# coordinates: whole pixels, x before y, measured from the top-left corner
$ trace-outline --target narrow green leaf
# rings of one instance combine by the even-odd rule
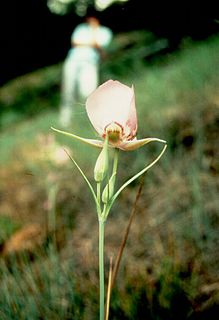
[[[165,151],[167,147],[166,143],[165,145],[161,152],[155,160],[139,172],[123,184],[119,189],[114,195],[111,199],[110,203],[109,204],[107,212],[109,212],[109,211],[111,208],[116,199],[123,190],[125,188],[132,182],[143,174],[155,164],[161,158]]]
[[[99,205],[96,195],[92,186],[88,179],[78,164],[70,154],[65,150],[65,151],[68,155],[71,160],[77,168],[86,182],[93,196],[95,202],[97,206],[98,209],[99,207]]]

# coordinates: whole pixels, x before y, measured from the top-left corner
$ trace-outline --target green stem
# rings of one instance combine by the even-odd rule
[[[101,184],[99,181],[97,184],[97,201],[99,205],[100,208],[101,206]],[[101,211],[101,208],[100,209]]]
[[[119,149],[116,148],[114,152],[114,156],[113,165],[112,175],[109,182],[108,183],[108,188],[112,188],[112,189],[111,192],[108,190],[108,194],[111,193],[112,192],[113,195],[114,191],[114,190],[116,178],[117,173],[118,163]],[[111,206],[112,206],[109,198],[108,197],[106,205],[104,207],[103,214],[103,218],[106,220],[110,210]],[[111,181],[111,187],[109,184]]]
[[[100,288],[99,286],[100,292],[99,290],[100,294],[100,320],[104,320],[104,221],[101,219],[99,219],[99,280]]]
[[[113,166],[113,170],[112,175],[115,174],[115,176],[116,176],[118,164],[118,161],[119,149],[116,148],[115,150],[114,159]]]

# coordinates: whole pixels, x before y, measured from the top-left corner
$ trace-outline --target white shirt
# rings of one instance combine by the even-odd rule
[[[94,29],[89,25],[85,23],[78,25],[73,32],[71,37],[71,41],[74,43],[78,43],[82,44],[71,49],[70,50],[69,54],[74,56],[74,58],[82,60],[89,60],[94,62],[94,63],[98,62],[100,58],[98,50],[92,46],[94,42],[99,46],[103,48],[108,46],[111,41],[112,37],[112,31],[108,28],[104,26],[100,26]]]

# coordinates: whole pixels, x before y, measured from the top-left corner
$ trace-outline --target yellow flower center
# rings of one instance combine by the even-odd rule
[[[123,132],[123,131],[122,127],[118,124],[114,122],[113,122],[106,126],[105,131],[105,136],[107,133],[109,140],[109,142],[113,144],[116,144],[122,140]]]

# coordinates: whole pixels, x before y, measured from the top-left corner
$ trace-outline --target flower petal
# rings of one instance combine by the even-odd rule
[[[128,125],[129,129],[128,135],[137,128],[137,120],[133,87],[131,88],[117,81],[109,80],[98,87],[87,99],[86,104],[86,108],[88,116],[92,124],[98,133],[103,136],[105,127],[111,123],[115,122],[122,126],[125,132]]]
[[[146,139],[142,139],[138,140],[138,139],[132,141],[128,141],[123,143],[118,146],[119,149],[126,151],[130,151],[135,150],[143,146],[144,145],[154,141],[160,142],[166,144],[166,141],[156,138],[144,138]]]
[[[56,129],[52,127],[51,128],[51,129],[59,133],[61,133],[67,136],[69,136],[75,139],[83,142],[90,145],[95,147],[102,148],[104,144],[104,141],[91,139],[82,138],[82,137],[60,130]]]
[[[127,121],[126,122],[124,129],[125,133],[124,131],[126,137],[131,140],[136,136],[137,132],[137,116],[135,102],[135,97],[133,84],[131,90],[132,88],[133,94],[132,99],[130,103],[130,107]]]

